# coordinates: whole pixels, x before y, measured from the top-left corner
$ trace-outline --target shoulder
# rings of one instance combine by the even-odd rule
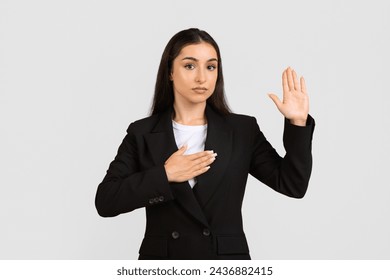
[[[253,116],[235,113],[230,113],[230,114],[223,116],[223,122],[225,127],[233,131],[236,135],[240,135],[241,137],[245,137],[245,135],[250,135],[256,128],[257,121],[256,120]]]
[[[159,119],[159,115],[153,115],[135,121],[131,123],[130,124],[127,129],[127,132],[130,133],[130,132],[137,133],[143,133],[150,132],[155,126]]]
[[[207,106],[206,109],[206,115],[209,120],[210,121],[215,123],[216,125],[229,126],[233,128],[239,127],[243,125],[246,127],[255,121],[255,118],[251,116],[237,113],[231,112],[227,114],[222,114],[220,113],[211,106]]]
[[[256,121],[255,117],[248,115],[234,113],[230,113],[224,117],[226,122],[232,125],[253,124],[251,123],[255,122],[257,122]]]

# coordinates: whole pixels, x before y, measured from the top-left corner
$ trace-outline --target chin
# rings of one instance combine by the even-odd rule
[[[202,98],[196,98],[189,100],[189,102],[194,104],[205,103],[209,97],[204,97]]]
[[[186,95],[176,96],[175,99],[177,101],[180,103],[185,103],[195,105],[202,103],[205,103],[207,100],[211,95],[212,94],[196,94],[198,95],[188,94],[190,95]]]

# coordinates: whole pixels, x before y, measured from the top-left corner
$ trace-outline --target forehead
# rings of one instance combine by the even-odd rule
[[[215,49],[211,44],[203,42],[201,42],[201,43],[188,45],[182,48],[177,58],[192,57],[193,57],[200,60],[208,60],[212,58],[217,58],[217,53]]]

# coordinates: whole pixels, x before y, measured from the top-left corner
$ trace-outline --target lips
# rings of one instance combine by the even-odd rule
[[[199,93],[203,93],[208,90],[206,89],[208,88],[203,87],[196,87],[191,89],[194,91]]]

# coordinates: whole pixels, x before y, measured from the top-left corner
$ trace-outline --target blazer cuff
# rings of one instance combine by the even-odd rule
[[[311,146],[312,138],[315,126],[315,122],[314,118],[309,114],[306,122],[306,126],[297,126],[292,124],[289,120],[285,118],[285,122],[283,140],[284,146],[287,152],[294,152],[301,153],[311,151]]]
[[[148,170],[147,170],[144,176],[146,181],[144,186],[149,186],[145,196],[146,200],[144,204],[146,206],[153,206],[159,204],[164,203],[173,199],[174,199],[167,177],[164,166],[160,165]]]

